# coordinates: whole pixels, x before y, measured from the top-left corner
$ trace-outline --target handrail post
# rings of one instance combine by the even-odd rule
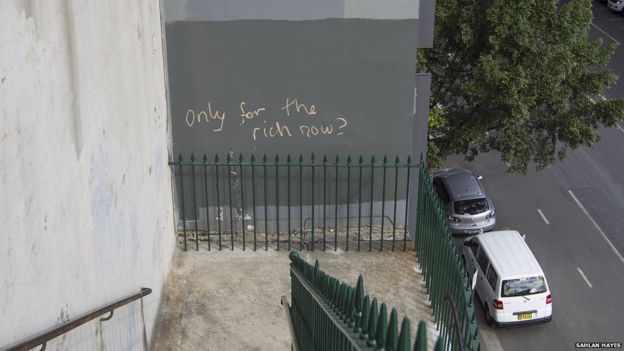
[[[8,347],[5,351],[26,351],[38,346],[42,345],[41,351],[45,350],[48,341],[53,339],[70,331],[96,318],[105,314],[110,313],[110,315],[99,320],[104,321],[112,318],[114,310],[131,302],[139,299],[152,293],[152,289],[143,287],[139,292],[125,298],[116,301],[98,309],[87,313],[73,320],[71,320],[57,327],[50,329],[19,343]]]

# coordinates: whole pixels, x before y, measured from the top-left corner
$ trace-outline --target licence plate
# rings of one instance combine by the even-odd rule
[[[533,318],[533,314],[531,313],[525,313],[523,314],[519,314],[518,316],[518,320],[522,320],[531,319]]]
[[[467,234],[478,234],[482,233],[482,230],[480,229],[467,229],[469,230],[464,230],[464,233]]]

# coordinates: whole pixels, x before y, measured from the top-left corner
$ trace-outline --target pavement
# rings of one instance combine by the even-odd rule
[[[172,271],[169,276],[156,330],[154,350],[290,350],[290,337],[284,310],[280,303],[281,296],[286,295],[290,303],[290,280],[288,250],[248,251],[236,250],[210,251],[200,248],[199,252],[177,250]],[[417,260],[413,252],[394,251],[346,252],[339,249],[332,251],[301,252],[301,256],[313,263],[318,258],[322,270],[354,286],[359,274],[363,275],[365,292],[392,307],[397,307],[400,321],[405,315],[411,319],[412,337],[416,335],[417,320],[424,320],[428,323],[429,345],[432,346],[437,334],[433,327],[433,316],[418,268]]]

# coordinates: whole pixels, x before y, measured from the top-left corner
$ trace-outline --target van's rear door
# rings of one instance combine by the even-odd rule
[[[520,322],[526,320],[545,318],[551,316],[551,305],[547,303],[547,299],[550,293],[547,287],[545,278],[542,276],[535,276],[531,277],[524,277],[513,279],[504,280],[501,287],[501,299],[503,302],[503,309],[505,316],[505,320],[509,322]]]

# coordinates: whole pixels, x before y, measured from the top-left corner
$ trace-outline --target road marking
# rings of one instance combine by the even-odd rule
[[[620,45],[620,42],[618,41],[605,31],[601,29],[601,28],[597,26],[593,23],[590,24],[593,26],[604,34],[619,45]]]
[[[596,228],[603,238],[611,248],[618,257],[623,264],[624,264],[624,258],[622,255],[612,243],[604,232],[598,225],[585,208],[576,197],[572,191],[568,190],[569,194],[571,195],[573,199],[581,209],[584,214],[588,217],[594,226]]]
[[[589,96],[589,100],[594,104],[596,103],[594,99],[590,97]]]
[[[546,224],[548,225],[550,224],[546,217],[545,216],[539,208],[537,210],[540,215]]]
[[[617,128],[621,131],[624,132],[624,128],[623,128],[618,124],[616,123]]]
[[[600,96],[603,101],[607,101],[607,99],[604,95],[600,95]]]
[[[593,288],[592,284],[591,284],[586,276],[582,270],[578,267],[577,268],[577,269],[580,274],[585,281],[589,287],[589,288]]]

